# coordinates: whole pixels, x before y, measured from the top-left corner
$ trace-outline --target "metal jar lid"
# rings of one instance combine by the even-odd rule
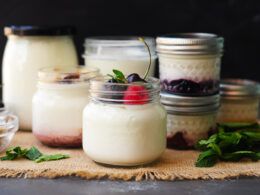
[[[229,98],[238,99],[250,97],[259,97],[260,93],[260,88],[259,83],[255,82],[255,81],[240,79],[223,79],[220,84],[220,93],[222,97]]]
[[[168,113],[173,113],[188,114],[186,115],[193,114],[198,114],[209,113],[217,111],[220,105],[220,98],[219,94],[214,95],[210,96],[201,96],[197,97],[183,96],[170,94],[161,92],[160,94],[161,96],[161,102],[164,106],[166,109]]]
[[[157,37],[156,41],[157,45],[157,51],[160,55],[160,53],[171,54],[187,54],[191,55],[192,54],[221,54],[223,51],[224,38],[218,36],[214,34],[204,33],[180,33],[178,34],[173,34],[165,35]]]

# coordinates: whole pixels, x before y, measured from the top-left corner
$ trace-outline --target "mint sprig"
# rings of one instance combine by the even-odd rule
[[[108,76],[112,78],[112,79],[118,83],[127,83],[127,79],[126,79],[124,74],[120,71],[115,69],[111,70],[113,71],[114,75],[108,74]]]
[[[69,155],[62,154],[58,154],[48,155],[43,154],[35,147],[34,146],[29,149],[23,149],[19,146],[15,147],[10,147],[10,148],[6,150],[6,155],[2,157],[0,157],[0,160],[4,161],[5,160],[14,160],[18,158],[26,158],[33,161],[37,163],[45,161],[59,160],[62,159],[69,158]]]
[[[199,156],[195,164],[198,167],[210,167],[215,165],[219,161],[233,161],[235,162],[240,160],[243,158],[247,158],[256,161],[260,159],[260,151],[258,146],[260,145],[260,126],[256,123],[251,124],[245,123],[225,123],[218,125],[218,132],[214,134],[205,140],[200,140],[197,144],[196,148],[202,151],[202,152]]]

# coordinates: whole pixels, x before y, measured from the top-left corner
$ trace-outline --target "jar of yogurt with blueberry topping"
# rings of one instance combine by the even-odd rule
[[[219,89],[220,69],[221,58],[223,47],[223,38],[214,34],[200,33],[182,33],[180,34],[176,34],[161,36],[156,39],[157,45],[157,49],[159,60],[159,70],[162,90],[169,93],[183,95],[199,96],[212,95],[218,93]]]
[[[96,78],[90,82],[90,88],[91,100],[84,110],[83,115],[83,149],[90,158],[97,162],[111,165],[126,166],[132,166],[146,164],[151,162],[159,158],[165,149],[166,145],[166,112],[159,100],[160,85],[159,80],[151,77],[145,80],[141,79],[135,74],[131,74],[126,80],[120,72],[115,71],[113,72],[118,73],[118,77],[110,79],[105,77]],[[137,83],[137,78],[139,78]]]
[[[258,83],[253,81],[240,79],[222,79],[220,86],[221,102],[221,106],[218,115],[218,122],[245,122],[252,123],[257,122],[258,117],[259,105],[260,87]]]
[[[184,96],[175,95],[167,93],[161,93],[161,101],[168,113],[167,118],[167,148],[186,149],[193,148],[196,143],[201,139],[207,138],[209,134],[213,133],[215,131],[216,123],[216,119],[217,113],[219,106],[219,95],[194,97]]]
[[[38,89],[33,98],[33,107],[32,111],[33,115],[33,133],[39,141],[49,146],[70,147],[80,147],[82,142],[82,113],[85,106],[89,101],[89,94],[88,90],[89,84],[89,80],[97,76],[99,71],[95,68],[78,67],[74,68],[66,67],[63,68],[59,67],[50,68],[41,68],[38,74]]]
[[[143,74],[145,71],[150,59],[151,61],[151,67],[149,71],[149,76],[153,76],[155,71],[155,67],[157,56],[155,50],[155,42],[154,38],[148,37],[143,37],[149,47],[151,54],[151,58],[149,58],[146,47],[143,43],[138,40],[138,37],[132,36],[107,36],[103,37],[91,37],[87,38],[84,45],[85,47],[85,52],[83,56],[85,61],[85,65],[99,68],[102,75],[110,74],[113,69],[119,69],[127,75],[132,73]]]

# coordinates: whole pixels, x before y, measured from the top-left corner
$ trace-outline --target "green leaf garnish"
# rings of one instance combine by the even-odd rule
[[[260,141],[260,126],[256,123],[248,124],[250,123],[225,123],[218,125],[218,132],[214,134],[206,140],[201,140],[197,143],[196,148],[202,151],[197,160],[195,164],[198,167],[208,167],[213,166],[218,160],[229,161],[238,161],[243,158],[247,158],[255,161],[260,160],[260,153],[259,149]]]
[[[59,154],[56,154],[52,155],[43,155],[36,159],[35,162],[38,163],[45,161],[51,161],[58,160],[62,159],[69,158],[69,155]]]
[[[49,161],[58,160],[62,159],[69,158],[69,155],[62,154],[58,154],[48,155],[43,154],[35,147],[34,146],[29,149],[23,149],[19,146],[15,147],[10,147],[10,148],[6,150],[6,155],[2,157],[0,157],[0,160],[4,161],[5,160],[14,160],[18,158],[26,158],[33,161],[37,162],[37,163],[45,161]]]
[[[108,76],[112,78],[112,79],[118,83],[127,83],[127,79],[126,79],[124,74],[120,71],[115,69],[111,70],[113,71],[114,75],[108,74],[106,75]]]

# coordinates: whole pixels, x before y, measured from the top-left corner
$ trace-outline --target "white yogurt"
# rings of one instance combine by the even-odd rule
[[[95,161],[107,164],[116,165],[124,165],[129,166],[134,165],[145,164],[153,161],[161,155],[165,148],[166,140],[165,141],[166,135],[166,117],[165,110],[160,105],[152,104],[133,106],[135,105],[108,105],[101,103],[95,103],[91,102],[84,110],[83,123],[83,150]]]
[[[32,97],[36,90],[37,76],[38,69],[47,66],[53,66],[74,67],[78,64],[76,52],[72,39],[68,36],[29,36],[9,35],[4,54],[3,61],[3,98],[5,106],[19,117],[20,128],[24,130],[31,130],[32,106]]]
[[[81,146],[82,122],[82,113],[85,106],[89,101],[89,94],[88,90],[89,84],[87,80],[80,80],[80,78],[76,78],[69,80],[63,80],[57,77],[57,81],[51,82],[51,76],[49,76],[47,71],[47,76],[44,80],[40,80],[38,85],[38,89],[33,98],[33,133],[39,140],[45,144],[52,146]],[[69,75],[69,73],[65,73],[65,75]],[[79,68],[85,70],[85,68]]]
[[[148,51],[143,42],[139,41],[137,37],[91,37],[86,39],[85,46],[85,53],[83,56],[85,60],[85,65],[99,68],[101,73],[104,75],[111,74],[113,69],[121,70],[126,75],[133,73],[137,73],[140,75],[144,75],[148,66],[149,62],[149,55]],[[152,57],[151,61],[152,65],[148,75],[154,76],[156,56],[155,51],[155,42],[153,38],[147,37],[146,36],[145,40],[149,46],[151,53]]]

